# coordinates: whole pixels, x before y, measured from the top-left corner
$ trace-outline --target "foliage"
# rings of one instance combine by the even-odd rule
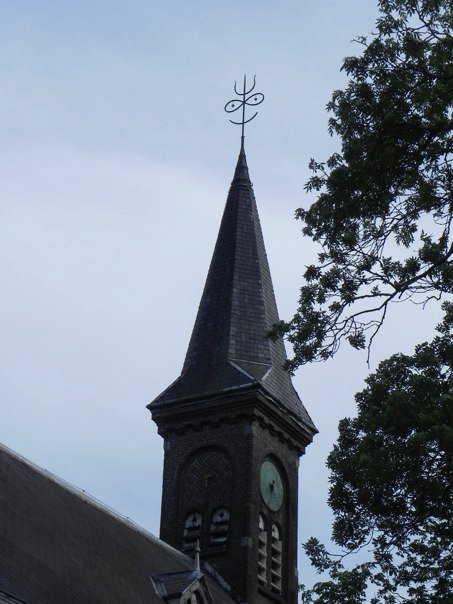
[[[312,175],[305,188],[318,196],[310,208],[297,210],[297,217],[303,221],[303,233],[322,246],[318,264],[307,267],[298,310],[292,321],[276,325],[271,336],[285,335],[293,345],[294,355],[288,366],[293,371],[302,363],[329,359],[345,340],[358,349],[370,347],[393,303],[409,301],[424,305],[453,292],[453,7],[452,0],[378,0],[379,18],[371,39],[359,38],[361,55],[344,59],[343,68],[350,79],[345,90],[335,91],[328,106],[330,112],[329,131],[341,140],[341,152],[334,154],[324,163],[311,160]],[[382,362],[357,397],[358,417],[340,421],[338,441],[328,459],[331,476],[329,503],[334,513],[333,540],[342,553],[333,556],[318,540],[311,538],[304,546],[314,567],[328,578],[301,592],[304,604],[392,604],[403,601],[418,604],[453,604],[453,380],[453,303],[444,302],[445,318],[432,342],[418,345],[412,356],[397,354]]]
[[[422,304],[453,291],[453,247],[451,230],[453,213],[453,9],[451,0],[379,0],[380,15],[372,39],[358,38],[358,43],[364,47],[360,56],[345,58],[343,68],[349,77],[347,88],[334,92],[327,109],[333,114],[329,121],[329,132],[341,138],[341,153],[334,153],[324,164],[313,160],[309,163],[313,174],[305,188],[318,193],[317,199],[308,210],[299,209],[296,216],[304,222],[303,233],[322,245],[318,264],[307,267],[298,310],[293,319],[275,326],[272,336],[285,335],[294,347],[294,358],[288,363],[291,370],[306,362],[324,360],[333,355],[344,339],[357,349],[368,347],[382,324],[391,303],[409,299]]]
[[[334,513],[333,541],[344,550],[341,556],[333,556],[314,538],[305,543],[306,552],[319,572],[328,572],[330,579],[318,583],[310,590],[303,590],[303,603],[355,604],[369,600],[372,604],[406,602],[417,604],[453,604],[453,527],[452,523],[453,495],[453,303],[444,303],[445,318],[434,341],[418,345],[413,356],[398,354],[381,363],[376,372],[368,377],[366,388],[356,396],[358,414],[355,419],[345,419],[340,422],[339,439],[328,459],[328,466],[331,471],[329,503]],[[351,569],[344,567],[345,557],[360,550],[363,561]]]

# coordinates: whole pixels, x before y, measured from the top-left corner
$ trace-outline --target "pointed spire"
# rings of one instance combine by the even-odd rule
[[[241,147],[233,179],[233,182],[240,179],[244,179],[250,181],[244,146],[244,141],[242,137],[241,142]]]
[[[290,375],[282,368],[287,358],[282,338],[272,342],[266,335],[279,318],[257,208],[248,169],[244,147],[242,143],[205,286],[181,375],[174,383],[149,405],[151,410],[157,406],[187,398],[204,397],[234,389],[258,386],[273,397],[297,422],[302,423],[312,435],[317,431],[293,387]]]

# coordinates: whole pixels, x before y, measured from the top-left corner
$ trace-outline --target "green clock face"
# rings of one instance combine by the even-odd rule
[[[283,499],[283,485],[280,473],[273,463],[267,459],[261,466],[260,481],[261,494],[264,501],[268,508],[272,511],[278,511],[282,505]]]

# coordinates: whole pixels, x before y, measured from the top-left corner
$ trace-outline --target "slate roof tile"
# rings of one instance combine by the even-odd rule
[[[180,377],[148,406],[152,411],[155,407],[189,397],[196,397],[237,387],[246,386],[256,382],[282,405],[295,420],[303,424],[311,435],[317,431],[292,384],[290,376],[282,367],[287,359],[283,340],[271,341],[265,336],[279,319],[254,193],[248,170],[245,151],[241,148],[227,200],[206,282],[182,371]]]
[[[0,602],[31,604],[147,604],[162,602],[149,577],[165,573],[191,571],[193,564],[191,559],[139,527],[115,514],[90,498],[63,483],[0,444]],[[211,577],[206,576],[215,604],[232,604],[235,600]]]

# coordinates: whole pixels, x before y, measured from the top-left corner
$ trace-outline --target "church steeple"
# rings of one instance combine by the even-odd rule
[[[224,105],[228,114],[242,109],[242,121],[233,122],[242,127],[241,146],[211,263],[181,375],[148,406],[164,440],[164,463],[160,536],[167,543],[195,555],[200,544],[202,569],[207,570],[206,563],[224,578],[239,601],[251,604],[295,604],[298,597],[297,569],[298,475],[299,459],[317,431],[298,396],[284,367],[286,356],[283,339],[272,341],[266,335],[279,318],[252,184],[250,180],[244,146],[244,124],[256,117],[245,118],[245,106],[257,106],[264,98],[261,93],[254,93],[255,81],[249,90],[244,76],[243,91],[234,90],[239,97]]]
[[[266,334],[278,320],[278,313],[252,185],[249,175],[244,147],[242,143],[200,305],[181,374],[179,378],[150,405],[151,410],[178,401],[193,399],[199,400],[211,395],[240,389],[259,388],[273,399],[292,421],[296,422],[311,436],[316,430],[292,385],[290,377],[283,367],[286,358],[283,340],[270,341]]]
[[[289,375],[283,368],[286,357],[283,340],[271,341],[266,337],[270,329],[279,319],[255,199],[242,144],[226,204],[214,252],[182,371],[180,377],[148,406],[164,440],[165,450],[160,538],[178,548],[191,553],[200,542],[203,562],[207,562],[228,582],[243,601],[253,604],[271,603],[294,604],[297,599],[296,561],[297,557],[298,460],[317,431],[294,389]]]

